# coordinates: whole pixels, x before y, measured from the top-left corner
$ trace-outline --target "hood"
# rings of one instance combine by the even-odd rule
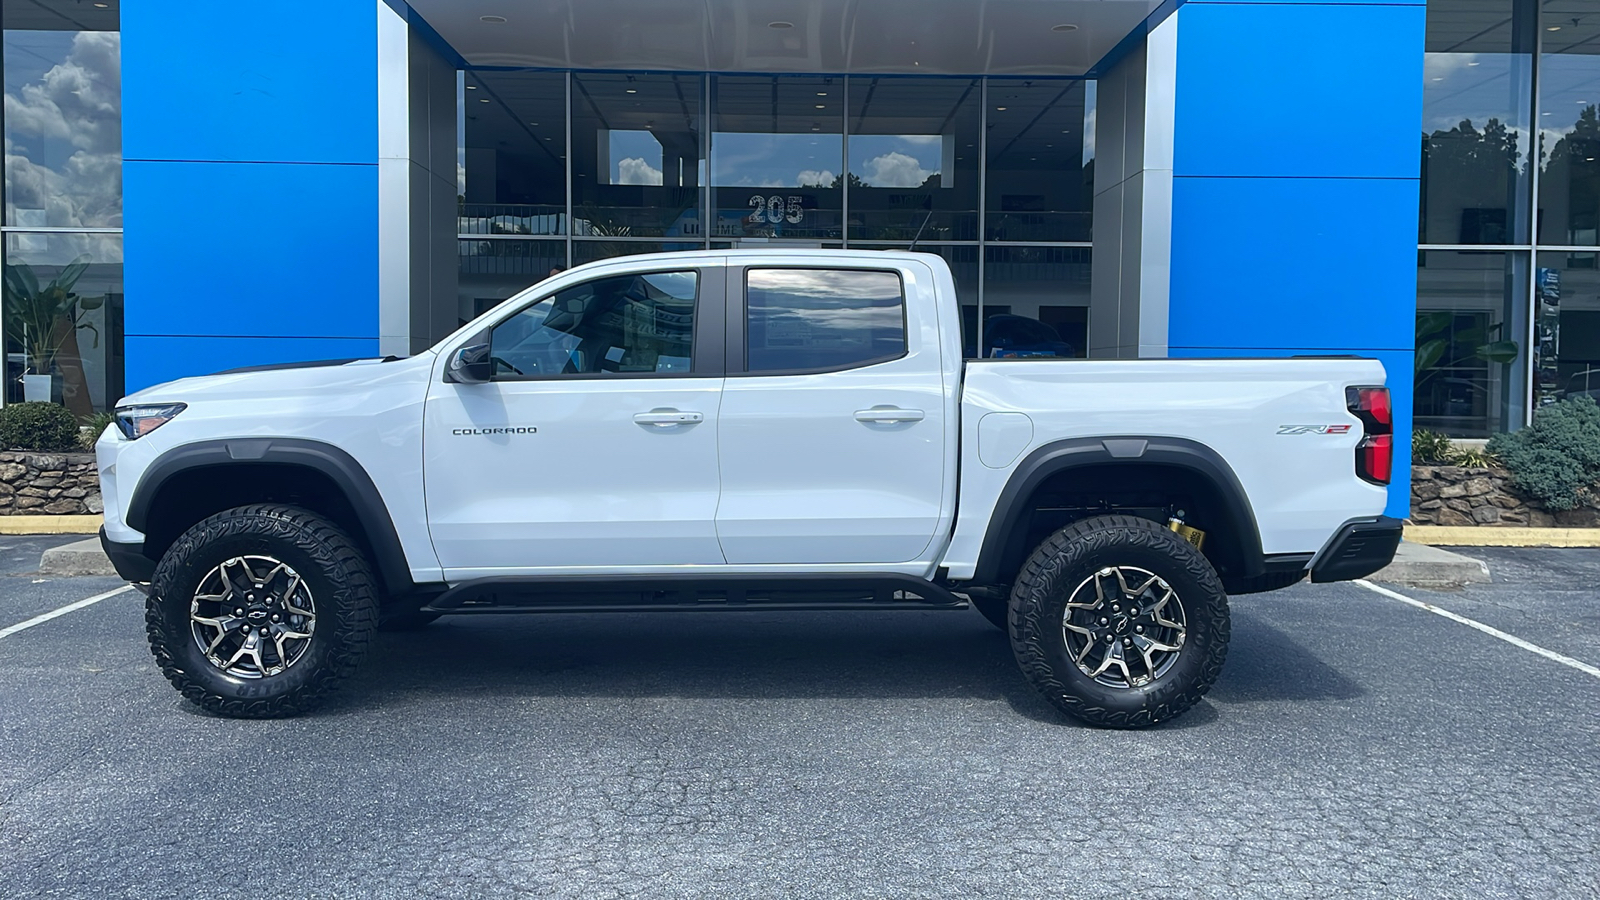
[[[343,387],[369,386],[375,383],[427,377],[435,354],[431,350],[413,357],[324,360],[242,367],[204,376],[189,377],[156,385],[128,395],[118,405],[173,402],[188,402],[216,398],[280,397],[307,392],[322,392]]]

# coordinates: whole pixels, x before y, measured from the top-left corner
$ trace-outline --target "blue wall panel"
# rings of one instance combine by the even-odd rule
[[[127,386],[131,392],[160,381],[242,365],[377,353],[377,9],[372,3],[287,0],[267,6],[171,0],[126,4],[122,11],[122,66]]]
[[[123,149],[125,159],[248,160],[373,163],[376,157],[376,8],[372,2],[280,0],[270,4],[167,0],[122,4]]]
[[[289,338],[130,336],[126,340],[127,362],[126,375],[129,385],[147,386],[190,376],[211,374],[233,368],[256,365],[313,360],[375,357],[378,353],[378,339],[335,339]]]
[[[1396,179],[1212,178],[1175,177],[1173,188],[1173,236],[1168,345],[1179,347],[1314,347],[1324,352],[1358,348],[1411,350],[1413,345],[1416,268],[1417,181]]]
[[[1423,6],[1369,6],[1248,3],[1231,5],[1188,3],[1180,11],[1174,169],[1184,175],[1418,177],[1425,12]]]
[[[377,166],[128,161],[124,164],[124,204],[138,215],[126,230],[125,277],[128,289],[125,318],[128,334],[373,337],[377,335]],[[196,220],[196,208],[231,211],[215,221]]]
[[[1396,407],[1397,462],[1388,513],[1407,516],[1416,280],[1416,234],[1425,11],[1422,5],[1273,2],[1212,3],[1190,0],[1178,12],[1169,342],[1171,356],[1285,356],[1299,354],[1354,353],[1383,360]]]

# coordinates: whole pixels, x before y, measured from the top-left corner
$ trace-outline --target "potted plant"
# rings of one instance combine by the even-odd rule
[[[86,406],[88,399],[82,390],[86,385],[74,384],[71,391],[64,390],[63,374],[75,375],[81,383],[83,376],[77,350],[77,331],[87,329],[94,335],[94,346],[98,347],[98,330],[86,318],[86,314],[100,308],[106,299],[102,296],[83,296],[74,291],[75,284],[90,264],[85,254],[65,267],[48,283],[41,286],[31,266],[20,264],[4,266],[3,305],[6,336],[23,344],[29,369],[23,377],[25,401],[62,402],[64,394]]]

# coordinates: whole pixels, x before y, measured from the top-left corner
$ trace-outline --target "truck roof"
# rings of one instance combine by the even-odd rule
[[[751,256],[791,258],[798,260],[814,258],[843,258],[867,261],[890,259],[912,259],[925,260],[930,257],[942,259],[937,253],[899,249],[888,250],[799,248],[774,245],[770,247],[748,247],[732,249],[662,251],[609,258],[583,263],[583,267],[651,258],[669,258],[677,260],[688,260]]]

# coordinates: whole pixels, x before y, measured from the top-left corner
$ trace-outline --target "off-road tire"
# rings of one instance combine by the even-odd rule
[[[146,606],[146,629],[150,647],[163,674],[189,701],[215,714],[236,718],[264,718],[290,716],[311,710],[354,671],[365,654],[378,618],[378,594],[369,563],[348,536],[333,523],[310,511],[286,505],[264,504],[234,508],[209,517],[184,532],[163,555],[154,573]],[[238,678],[210,662],[195,641],[190,622],[191,603],[202,578],[226,559],[248,555],[267,555],[288,564],[300,574],[316,605],[315,629],[303,655],[281,672],[257,678]]]
[[[1218,677],[1225,658],[1230,632],[1228,600],[1215,570],[1196,548],[1153,521],[1125,515],[1109,515],[1086,518],[1055,532],[1033,551],[1014,584],[1010,600],[1010,634],[1015,657],[1026,678],[1050,703],[1068,715],[1097,727],[1140,728],[1177,717],[1198,702]],[[1163,578],[1176,591],[1184,610],[1187,630],[1180,651],[1168,670],[1144,685],[1112,687],[1099,682],[1083,672],[1069,655],[1062,625],[1069,596],[1084,581],[1105,567],[1134,566]]]

